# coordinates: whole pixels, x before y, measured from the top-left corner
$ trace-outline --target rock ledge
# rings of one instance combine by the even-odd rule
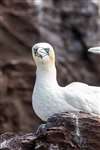
[[[96,150],[100,150],[100,118],[95,116],[91,116],[90,114],[82,113],[83,112],[77,113],[73,113],[68,113],[56,114],[49,118],[46,124],[42,124],[35,133],[32,133],[16,135],[11,133],[6,133],[1,135],[0,138],[0,149],[3,150],[49,150]]]

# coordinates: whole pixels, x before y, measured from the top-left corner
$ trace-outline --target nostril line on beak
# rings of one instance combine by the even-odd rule
[[[43,52],[43,48],[38,48],[38,52],[44,53]]]
[[[46,53],[45,49],[41,48],[39,48],[37,52],[40,54],[42,54],[46,55],[47,51]]]

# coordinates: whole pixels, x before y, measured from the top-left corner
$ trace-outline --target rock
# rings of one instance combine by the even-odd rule
[[[0,113],[0,133],[2,133],[8,131],[16,132],[23,131],[29,131],[33,128],[35,130],[40,121],[35,115],[32,109],[31,100],[33,88],[35,80],[35,72],[36,68],[33,61],[32,62],[31,49],[32,45],[38,41],[40,36],[38,30],[36,26],[38,21],[37,18],[37,9],[35,5],[33,0],[26,0],[22,1],[18,0],[10,0],[12,1],[2,0],[4,1],[0,1],[0,54]]]
[[[26,57],[26,58],[31,55],[31,48],[33,44],[39,40],[39,32],[36,26],[38,21],[37,18],[37,10],[35,4],[34,6],[34,1],[30,0],[29,1],[25,0],[24,1],[16,0],[6,1],[8,0],[4,0],[0,2],[0,40],[1,46],[0,44],[0,49],[2,52],[2,57],[0,54],[0,59],[9,59],[13,58]],[[7,56],[4,55],[7,54]]]
[[[37,125],[39,125],[40,121],[35,115],[32,109],[31,99],[33,87],[35,80],[35,67],[32,61],[20,60],[11,60],[13,61],[8,61],[4,63],[0,63],[0,77],[1,75],[0,82],[0,133],[3,133],[7,131],[17,132],[20,131],[29,131],[32,129],[36,130]]]
[[[52,0],[44,0],[42,5],[43,6],[41,10],[41,18],[39,21],[40,28],[40,32],[44,39],[45,40],[51,43],[55,46],[59,48],[66,48],[64,49],[68,52],[77,53],[87,51],[87,47],[94,46],[98,40],[98,43],[100,39],[99,37],[100,29],[98,25],[99,12],[98,9],[98,1],[96,2],[93,1],[95,0],[80,1],[82,0],[69,0],[65,1],[65,0],[60,1]]]
[[[10,150],[19,150],[17,149],[24,150],[63,150],[61,149],[66,150],[96,150],[94,149],[99,150],[100,148],[100,118],[95,116],[91,116],[90,114],[82,113],[78,113],[72,112],[74,113],[68,113],[56,114],[48,119],[48,121],[43,125],[39,127],[36,133],[31,133],[19,135],[14,135],[10,133],[6,133],[0,136],[0,149],[3,150],[5,149]]]

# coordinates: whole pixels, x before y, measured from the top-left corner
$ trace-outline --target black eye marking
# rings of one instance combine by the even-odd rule
[[[49,48],[44,48],[44,49],[47,53],[49,56]]]
[[[37,56],[41,58],[42,58],[41,54],[40,56],[37,51],[38,51],[38,48],[34,48],[34,52],[35,56]]]
[[[37,52],[38,48],[34,48],[34,52],[35,56],[37,56]]]

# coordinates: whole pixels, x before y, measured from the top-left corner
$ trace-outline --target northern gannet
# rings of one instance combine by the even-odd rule
[[[55,54],[53,48],[50,44],[46,43],[36,43],[32,48],[32,52],[33,58],[37,67],[36,74],[36,80],[32,96],[32,105],[34,110],[38,117],[45,121],[52,115],[56,113],[69,112],[73,111],[77,111],[77,112],[81,111],[93,114],[100,115],[100,87],[92,86],[90,86],[84,83],[78,82],[73,82],[65,87],[63,87],[59,86],[56,77],[55,57]],[[93,49],[89,49],[89,51],[93,51],[91,52],[97,51]]]

